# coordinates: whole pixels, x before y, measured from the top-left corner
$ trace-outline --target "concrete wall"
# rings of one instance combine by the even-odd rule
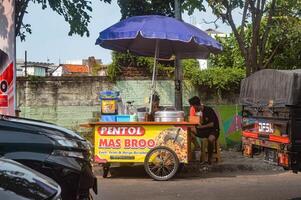
[[[146,104],[149,94],[151,81],[146,79],[134,80],[121,80],[114,83],[109,82],[103,77],[49,77],[45,78],[39,77],[35,77],[27,78],[21,77],[17,79],[17,104],[20,108],[22,117],[37,119],[55,123],[62,126],[73,129],[78,130],[80,123],[86,122],[95,118],[95,113],[100,110],[100,105],[98,99],[98,93],[103,90],[115,90],[121,92],[121,97],[126,101],[135,101],[135,106],[142,106]],[[174,97],[174,82],[170,80],[159,80],[157,83],[157,90],[160,95],[162,105],[173,105]],[[187,84],[184,87],[184,101],[187,106],[187,99],[196,94],[195,88]]]
[[[47,121],[84,133],[86,129],[80,129],[79,124],[95,120],[100,110],[100,104],[98,100],[98,93],[103,90],[115,90],[121,92],[121,97],[126,101],[135,101],[135,105],[142,106],[147,102],[149,94],[151,81],[147,79],[143,79],[137,80],[133,79],[129,80],[120,80],[115,83],[111,83],[103,77],[92,77],[85,76],[81,77],[33,77],[29,78],[19,77],[17,80],[17,104],[21,110],[21,116],[23,117]],[[213,107],[219,115],[221,131],[219,140],[224,147],[230,147],[239,144],[240,138],[240,107],[236,105],[226,104],[228,105],[216,105],[216,102],[204,101]],[[171,106],[174,101],[174,82],[170,80],[159,80],[157,83],[157,90],[161,98],[161,104]],[[188,105],[187,99],[192,96],[197,94],[196,89],[187,83],[183,86],[184,92],[184,104]],[[198,90],[205,101],[207,95],[214,99],[214,91],[206,91]]]

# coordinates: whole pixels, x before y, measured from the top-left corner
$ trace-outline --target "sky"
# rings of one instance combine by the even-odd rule
[[[17,50],[17,59],[24,59],[25,49],[27,52],[28,61],[41,62],[49,62],[57,64],[61,63],[65,63],[69,61],[78,61],[93,56],[98,59],[101,59],[104,64],[109,64],[111,61],[111,51],[95,45],[95,42],[100,32],[120,20],[121,16],[119,7],[115,1],[109,4],[94,0],[92,8],[93,7],[92,18],[88,28],[90,32],[90,37],[81,37],[77,35],[68,36],[69,28],[69,24],[64,21],[63,17],[57,14],[50,9],[41,10],[41,5],[31,3],[28,9],[28,13],[24,18],[24,23],[30,23],[32,27],[32,34],[27,34],[26,41],[22,43],[18,37],[16,46]],[[207,24],[203,22],[203,20],[210,21],[216,20],[209,7],[206,12],[195,12],[192,16],[188,16],[185,12],[183,15],[183,20],[189,23],[193,23],[203,30],[210,28],[215,28],[215,24]],[[232,32],[231,31],[230,27],[220,22],[219,21],[217,30],[226,33]],[[235,20],[239,20],[239,12],[234,17]]]

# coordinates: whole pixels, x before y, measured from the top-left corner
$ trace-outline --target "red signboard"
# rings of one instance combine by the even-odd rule
[[[0,36],[0,114],[11,115],[15,115],[15,36],[14,13],[14,1],[10,0],[0,0],[0,10],[4,11],[0,16],[0,30],[4,30]]]
[[[142,136],[145,134],[145,130],[144,128],[139,126],[135,126],[131,127],[131,126],[120,127],[112,126],[114,127],[107,126],[103,126],[98,129],[98,133],[102,136]]]

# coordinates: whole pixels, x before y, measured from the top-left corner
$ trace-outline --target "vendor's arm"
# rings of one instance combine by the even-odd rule
[[[205,125],[201,125],[201,124],[196,127],[200,129],[210,128],[214,127],[214,123],[212,122],[209,123]]]

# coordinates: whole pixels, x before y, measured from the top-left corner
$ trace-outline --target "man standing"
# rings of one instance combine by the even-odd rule
[[[214,144],[218,138],[220,129],[219,126],[219,121],[217,116],[215,112],[211,107],[201,104],[200,98],[196,96],[195,96],[188,100],[190,101],[189,102],[190,106],[194,107],[195,111],[198,112],[202,111],[202,122],[196,127],[197,128],[192,130],[194,136],[202,138],[207,138],[208,140],[208,164],[212,164],[211,163],[213,152]]]

